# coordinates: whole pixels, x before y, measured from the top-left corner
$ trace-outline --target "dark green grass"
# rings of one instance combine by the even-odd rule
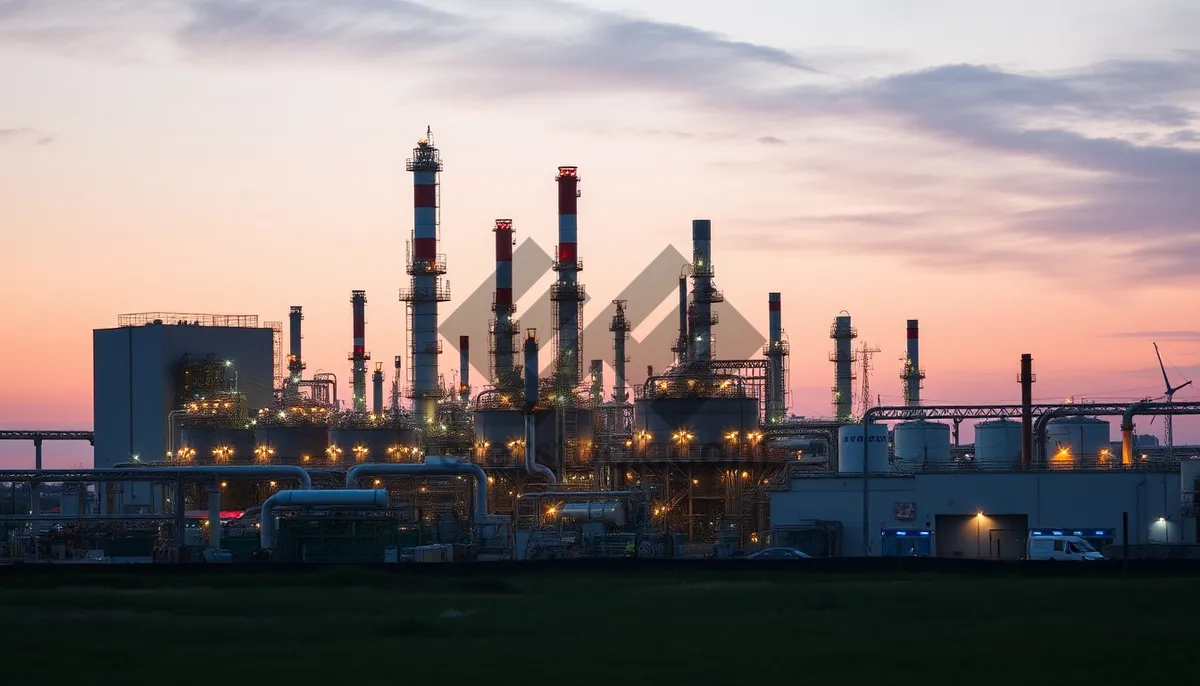
[[[5,675],[12,683],[26,683],[347,684],[582,684],[930,684],[1151,683],[1192,674],[1200,604],[1196,581],[1186,578],[1100,579],[928,576],[846,576],[777,572],[640,575],[532,575],[503,578],[408,578],[375,571],[346,569],[308,575],[170,579],[114,577],[50,588],[38,583],[0,589]]]

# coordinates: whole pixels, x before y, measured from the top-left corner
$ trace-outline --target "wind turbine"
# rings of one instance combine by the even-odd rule
[[[1168,405],[1173,402],[1173,395],[1178,391],[1190,385],[1192,381],[1188,380],[1178,386],[1172,387],[1165,368],[1161,354],[1156,343],[1153,343],[1163,376],[1166,389],[1166,397]],[[1169,461],[1173,456],[1173,437],[1172,414],[1167,414],[1164,419],[1164,427],[1166,446],[1166,456]]]

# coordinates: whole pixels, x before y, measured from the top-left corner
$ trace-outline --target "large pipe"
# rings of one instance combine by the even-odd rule
[[[614,370],[615,380],[612,401],[618,404],[625,404],[628,400],[626,381],[626,364],[628,360],[626,353],[626,343],[631,326],[625,315],[625,300],[614,300],[613,302],[616,308],[609,327],[614,339],[613,345],[614,351]]]
[[[556,331],[556,374],[558,383],[565,388],[574,388],[579,384],[581,375],[580,314],[585,289],[578,282],[578,273],[582,268],[577,249],[577,220],[578,176],[576,166],[561,166],[555,179],[558,187],[559,224],[558,229],[558,253],[554,265],[558,273],[557,283],[552,287],[551,297],[557,310]]]
[[[687,277],[681,273],[678,288],[678,306],[679,310],[678,319],[678,337],[675,349],[677,356],[677,364],[685,364],[689,358],[690,340],[688,326],[689,315]]]
[[[366,363],[371,357],[365,350],[365,306],[366,302],[365,290],[353,290],[351,299],[353,316],[352,324],[353,328],[353,346],[349,358],[352,362],[352,407],[355,412],[366,412],[366,382],[367,368]]]
[[[786,414],[784,368],[784,356],[786,352],[782,338],[781,293],[771,291],[768,295],[769,325],[769,334],[767,354],[771,369],[770,383],[767,400],[768,406],[768,423],[775,424],[782,422]]]
[[[1033,431],[1032,398],[1032,385],[1035,380],[1032,371],[1032,354],[1021,354],[1021,369],[1020,373],[1022,414],[1021,427],[1021,451],[1022,467],[1027,468],[1032,467],[1033,453]]]
[[[439,211],[438,174],[443,168],[438,149],[433,144],[431,132],[427,130],[426,137],[419,140],[405,168],[413,173],[414,193],[414,224],[412,243],[413,247],[408,272],[412,277],[410,289],[401,292],[401,299],[410,302],[412,361],[412,388],[414,421],[420,430],[433,421],[440,392],[438,376],[438,357],[440,350],[438,328],[438,302],[449,300],[449,289],[444,286],[441,278],[445,273],[445,260],[438,255]]]
[[[911,407],[918,407],[920,403],[920,392],[925,375],[919,364],[919,333],[918,320],[907,320],[907,353],[901,378],[904,384],[905,405]]]
[[[835,354],[833,360],[835,364],[834,405],[837,421],[847,422],[851,420],[852,412],[852,390],[854,378],[853,368],[854,356],[851,342],[858,336],[848,313],[836,317],[830,335],[835,341]]]
[[[525,401],[524,430],[524,465],[527,473],[542,475],[546,480],[548,485],[557,485],[556,476],[552,470],[538,462],[536,458],[536,438],[534,410],[539,400],[538,377],[538,342],[536,336],[536,329],[528,329],[523,348],[524,356],[524,397]]]
[[[383,414],[384,410],[384,374],[382,370],[382,362],[377,362],[372,376],[373,396],[373,413],[377,415]]]
[[[294,387],[302,379],[302,373],[305,368],[302,357],[302,306],[291,306],[289,314],[289,343],[290,349],[288,359],[288,368],[290,384]]]
[[[465,335],[460,335],[459,340],[459,347],[460,357],[459,364],[460,368],[459,373],[458,396],[461,402],[468,403],[470,395],[469,374],[470,369],[469,354],[469,336]]]
[[[711,361],[712,339],[711,327],[713,323],[712,318],[711,305],[720,300],[712,284],[714,271],[711,262],[711,222],[707,220],[692,220],[693,258],[692,262],[693,284],[692,308],[694,317],[691,323],[692,357],[701,362]]]
[[[475,482],[474,501],[474,517],[477,521],[488,514],[487,474],[481,467],[473,462],[462,462],[450,457],[427,456],[424,463],[369,463],[357,465],[346,472],[345,484],[348,489],[357,488],[360,479],[379,476],[444,476],[467,475],[472,477]]]
[[[309,507],[313,506],[332,507],[340,506],[353,507],[386,507],[389,503],[388,492],[384,489],[375,489],[361,490],[281,491],[271,496],[262,503],[260,511],[260,547],[265,550],[271,550],[274,542],[274,507],[297,506]]]
[[[312,486],[309,473],[301,467],[293,465],[208,465],[200,466],[144,467],[132,467],[121,469],[81,470],[44,470],[27,473],[44,483],[74,482],[78,483],[167,481],[181,479],[195,481],[215,478],[259,478],[296,479],[301,490],[310,490]],[[0,475],[13,474],[1,471]]]
[[[513,225],[511,219],[496,219],[494,227],[495,237],[495,293],[493,307],[495,318],[493,326],[493,382],[497,382],[513,371],[515,364],[514,340],[515,336],[514,309],[512,286]]]

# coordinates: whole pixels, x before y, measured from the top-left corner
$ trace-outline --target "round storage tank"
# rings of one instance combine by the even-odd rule
[[[1112,454],[1110,431],[1110,422],[1093,417],[1061,417],[1049,421],[1046,428],[1045,456],[1048,463],[1062,465],[1071,464],[1081,460],[1086,462],[1107,461]]]
[[[922,420],[899,423],[894,430],[894,454],[897,462],[909,466],[949,464],[951,457],[950,425]]]
[[[989,420],[975,424],[975,461],[982,465],[1014,465],[1020,463],[1022,450],[1022,423],[1006,419]]]
[[[862,473],[865,455],[868,473],[875,473],[890,471],[888,455],[888,431],[886,425],[871,423],[865,442],[863,425],[847,425],[839,429],[838,471],[845,473]]]
[[[329,430],[329,444],[340,449],[339,457],[357,462],[389,462],[402,461],[402,452],[398,449],[415,445],[414,430],[406,428],[379,427],[381,428],[338,428]]]
[[[184,428],[180,430],[180,446],[173,457],[176,461],[202,464],[223,463],[251,463],[254,458],[255,437],[253,431],[248,429],[228,429],[203,427],[204,428]]]

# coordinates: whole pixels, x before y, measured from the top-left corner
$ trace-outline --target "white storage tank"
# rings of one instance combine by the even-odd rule
[[[894,454],[898,465],[915,466],[926,464],[949,464],[951,460],[951,446],[950,425],[922,420],[899,423],[894,430]]]
[[[978,464],[985,466],[1011,465],[1020,463],[1022,448],[1022,426],[1020,422],[1007,419],[997,419],[976,423],[975,428],[975,459]]]
[[[864,441],[863,425],[849,425],[839,428],[838,471],[844,473],[863,473],[864,457],[870,474],[890,471],[888,455],[888,431],[886,425],[872,423]]]
[[[1088,462],[1105,461],[1114,455],[1111,449],[1110,422],[1097,417],[1061,417],[1050,420],[1046,428],[1045,457],[1049,465],[1061,465],[1072,464],[1080,460]]]

